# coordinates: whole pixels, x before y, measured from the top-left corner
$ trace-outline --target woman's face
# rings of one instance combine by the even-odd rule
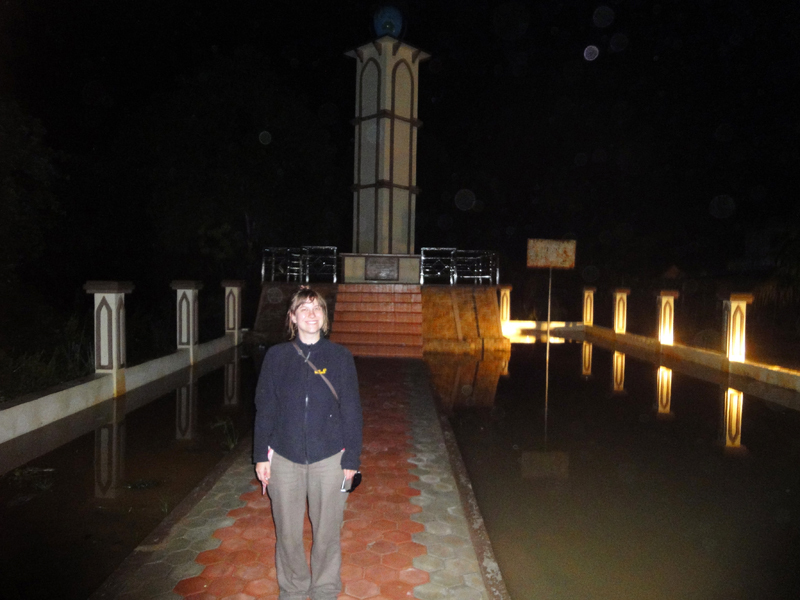
[[[299,305],[295,312],[291,316],[291,320],[297,327],[298,331],[298,335],[302,341],[314,340],[319,339],[321,329],[324,323],[324,315],[323,310],[316,299],[310,299]]]

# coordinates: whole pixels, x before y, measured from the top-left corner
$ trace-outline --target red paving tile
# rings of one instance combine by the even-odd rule
[[[204,592],[207,588],[209,582],[210,581],[202,577],[192,577],[183,580],[178,583],[174,589],[174,592],[183,596]]]
[[[255,597],[257,597],[269,594],[276,594],[279,592],[277,582],[273,579],[269,579],[265,578],[252,581],[247,584],[244,589],[245,593]]]
[[[364,578],[369,581],[371,581],[379,585],[386,582],[398,580],[399,574],[397,570],[383,565],[375,565],[365,569],[364,574]]]
[[[393,600],[413,598],[413,587],[429,581],[428,573],[413,568],[412,558],[427,553],[425,546],[412,541],[411,534],[424,531],[424,525],[411,520],[411,515],[422,511],[421,507],[410,503],[409,499],[421,493],[408,485],[419,478],[408,472],[415,467],[407,460],[415,455],[411,452],[407,401],[400,395],[385,396],[378,393],[382,390],[399,389],[403,374],[387,368],[390,364],[372,363],[360,372],[364,425],[364,444],[362,458],[363,485],[348,498],[342,535],[343,564],[342,569],[343,591],[338,600]],[[278,594],[274,563],[275,537],[268,496],[262,496],[256,478],[251,480],[252,490],[239,497],[248,504],[227,513],[235,520],[233,525],[218,530],[212,535],[221,541],[219,548],[200,553],[195,561],[206,566],[201,576],[184,579],[175,586],[174,592],[190,600],[239,599],[277,600]],[[304,537],[307,555],[310,549],[312,527],[306,518]]]
[[[207,587],[209,593],[218,597],[221,598],[235,594],[242,591],[246,584],[242,579],[234,576],[230,576],[212,580]]]
[[[359,581],[349,582],[345,585],[345,592],[350,595],[360,599],[371,598],[379,593],[380,589],[375,583],[365,580],[357,580]]]
[[[232,575],[236,569],[235,565],[228,562],[219,562],[208,566],[204,569],[201,575],[203,577],[210,580],[216,578],[224,577]]]
[[[380,586],[380,592],[387,597],[393,599],[397,600],[409,598],[413,598],[413,586],[402,582],[397,581],[395,582],[391,582],[385,583]]]
[[[188,600],[218,600],[216,597],[212,595],[205,592],[202,592],[197,594],[193,594],[185,597]]]
[[[399,570],[411,567],[413,563],[413,558],[396,552],[394,553],[388,554],[381,557],[381,563],[385,565]]]

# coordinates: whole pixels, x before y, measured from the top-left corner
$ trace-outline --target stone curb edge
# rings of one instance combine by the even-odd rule
[[[438,413],[438,420],[441,428],[454,477],[458,488],[466,518],[469,525],[470,537],[474,547],[485,586],[492,600],[511,600],[493,551],[477,501],[452,428],[446,416]]]

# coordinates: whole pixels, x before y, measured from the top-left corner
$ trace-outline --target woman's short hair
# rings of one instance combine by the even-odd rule
[[[301,305],[307,302],[316,300],[322,310],[323,316],[323,322],[321,328],[323,335],[327,335],[329,330],[329,322],[327,308],[327,304],[323,296],[314,290],[304,285],[294,293],[290,301],[289,307],[286,318],[286,325],[290,339],[294,339],[297,333],[297,325],[292,321],[291,317]]]

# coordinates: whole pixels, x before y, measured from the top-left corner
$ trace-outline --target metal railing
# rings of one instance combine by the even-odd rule
[[[454,248],[423,247],[420,256],[420,284],[431,283],[446,283],[453,285],[460,283],[499,285],[499,261],[497,253],[493,251],[471,250],[461,250]],[[272,247],[263,249],[261,273],[262,283],[266,281],[282,281],[304,283],[326,281],[337,283],[338,255],[336,246],[305,246],[301,247]]]
[[[290,281],[302,283],[325,281],[337,282],[338,255],[336,246],[304,246],[302,247],[276,247],[264,248],[262,256],[261,281]]]
[[[461,250],[454,248],[423,247],[421,251],[420,276],[420,284],[440,282],[454,285],[460,283],[474,283],[494,285],[499,285],[499,258],[495,251]]]

